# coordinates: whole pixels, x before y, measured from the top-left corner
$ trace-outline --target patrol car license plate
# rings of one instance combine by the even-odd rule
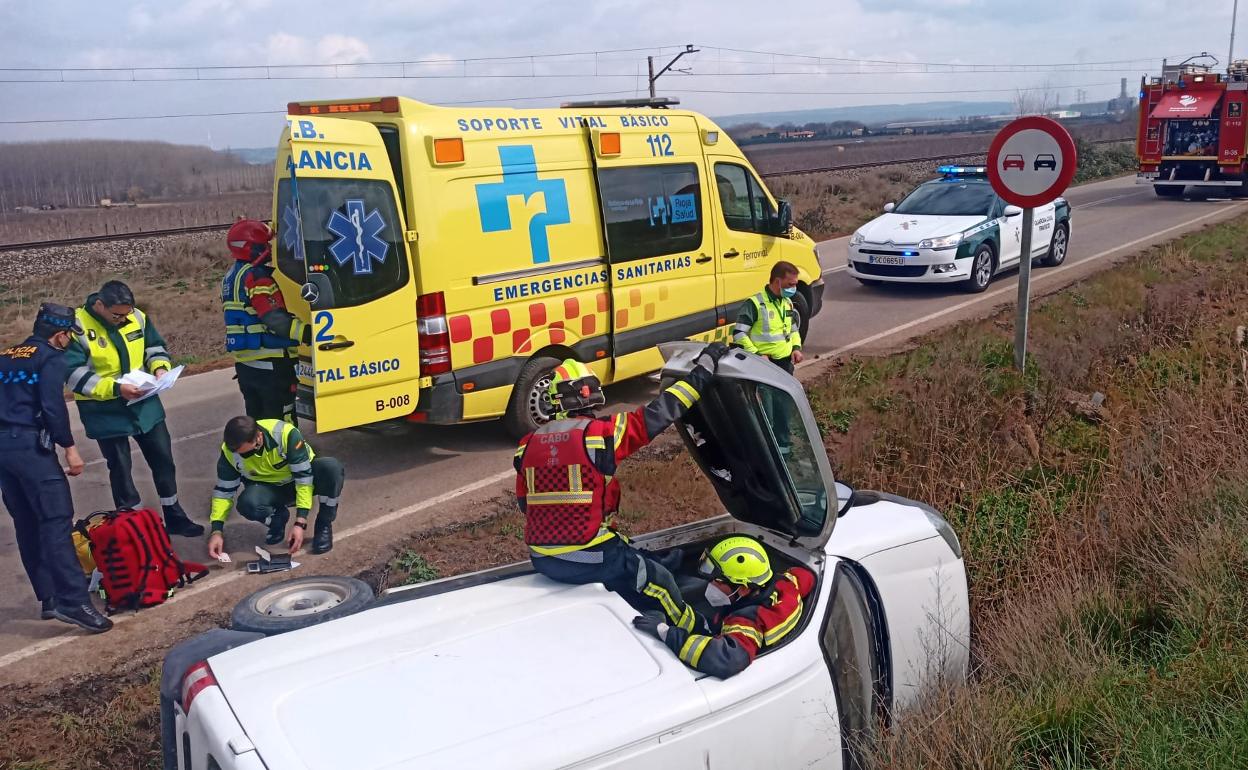
[[[904,261],[902,257],[889,255],[870,255],[870,263],[874,264],[891,265],[903,265]]]
[[[306,362],[301,361],[296,364],[295,372],[298,378],[302,379],[311,380],[315,380],[315,374],[312,365]]]

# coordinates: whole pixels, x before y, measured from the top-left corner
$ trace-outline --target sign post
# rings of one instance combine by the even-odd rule
[[[1033,240],[1034,208],[1049,203],[1063,193],[1073,178],[1077,165],[1077,155],[1074,141],[1064,127],[1052,119],[1038,116],[1029,116],[1014,120],[1001,129],[994,138],[988,153],[988,176],[994,190],[1006,203],[1022,209],[1020,265],[1015,333],[1015,364],[1020,372],[1025,369]]]

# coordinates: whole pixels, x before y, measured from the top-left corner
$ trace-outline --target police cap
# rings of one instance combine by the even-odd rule
[[[62,330],[69,331],[79,334],[83,333],[83,329],[77,319],[74,310],[66,306],[50,302],[45,302],[40,305],[35,321],[36,325],[44,325]]]

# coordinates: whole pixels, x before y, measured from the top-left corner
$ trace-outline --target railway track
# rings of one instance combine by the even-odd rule
[[[15,251],[29,249],[88,244],[111,241],[138,239],[224,230],[229,228],[233,223],[223,223],[125,233],[120,233],[19,243],[0,244],[0,252]],[[770,172],[759,174],[763,178],[772,178],[856,170],[889,166],[955,160],[986,156],[986,151],[950,154],[872,162]],[[1093,140],[1093,145],[1118,144],[1134,140],[1128,139]]]

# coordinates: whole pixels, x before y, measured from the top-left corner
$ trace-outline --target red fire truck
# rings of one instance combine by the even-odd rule
[[[1159,197],[1181,197],[1187,185],[1227,188],[1228,194],[1248,195],[1248,151],[1246,147],[1245,104],[1248,100],[1248,61],[1234,61],[1226,74],[1214,73],[1210,65],[1192,64],[1189,60],[1179,65],[1163,65],[1161,77],[1144,77],[1141,82],[1137,150],[1140,164],[1137,183],[1152,184]]]

